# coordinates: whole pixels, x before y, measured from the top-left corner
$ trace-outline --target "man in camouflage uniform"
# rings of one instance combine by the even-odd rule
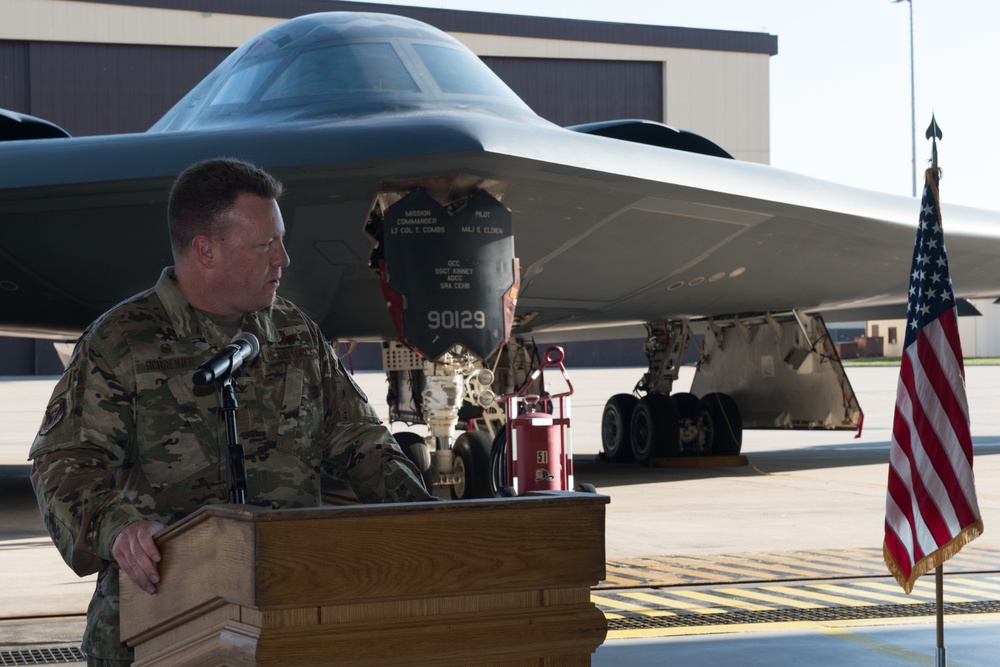
[[[155,593],[159,555],[152,535],[203,505],[228,502],[227,437],[215,386],[194,386],[193,370],[228,344],[238,330],[254,334],[261,342],[260,356],[240,368],[234,382],[238,399],[238,437],[246,452],[247,503],[273,508],[300,508],[320,505],[320,469],[347,481],[363,502],[431,500],[414,466],[405,458],[316,326],[293,304],[275,295],[282,269],[290,263],[283,245],[284,228],[277,202],[282,185],[254,166],[228,159],[201,162],[180,175],[171,193],[168,218],[175,265],[164,270],[155,287],[118,305],[92,324],[79,341],[66,371],[54,390],[41,429],[31,448],[32,479],[47,528],[66,562],[79,576],[99,572],[82,647],[92,665],[128,665],[133,652],[119,640],[119,571],[149,593]]]

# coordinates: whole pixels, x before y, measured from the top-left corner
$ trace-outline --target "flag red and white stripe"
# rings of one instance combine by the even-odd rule
[[[911,273],[906,334],[898,384],[890,454],[883,553],[888,569],[908,594],[918,577],[941,564],[982,533],[983,524],[977,502],[973,470],[973,452],[963,362],[954,296],[945,250],[937,188],[938,170],[927,169]]]

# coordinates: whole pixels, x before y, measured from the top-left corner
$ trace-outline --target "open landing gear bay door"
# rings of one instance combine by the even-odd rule
[[[480,359],[486,359],[509,338],[519,284],[519,268],[515,255],[511,212],[485,190],[479,190],[469,198],[465,206],[452,213],[421,189],[416,189],[388,208],[384,215],[384,257],[380,266],[381,283],[400,340],[427,359],[438,360],[456,345],[460,345]]]

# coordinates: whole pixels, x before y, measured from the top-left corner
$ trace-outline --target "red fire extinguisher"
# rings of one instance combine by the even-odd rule
[[[551,414],[536,412],[529,412],[518,416],[513,419],[512,429],[511,450],[513,462],[513,471],[517,481],[516,486],[518,494],[538,490],[565,490],[564,471],[564,454],[563,429],[568,427],[568,420],[556,419]]]
[[[522,495],[530,491],[547,490],[569,490],[574,489],[569,398],[574,390],[563,363],[564,351],[555,345],[546,351],[543,362],[516,393],[501,398],[507,405],[508,420],[505,426],[507,487],[500,489],[501,495]],[[559,367],[567,386],[566,392],[547,396],[523,394],[547,367]],[[520,415],[523,406],[531,406]]]

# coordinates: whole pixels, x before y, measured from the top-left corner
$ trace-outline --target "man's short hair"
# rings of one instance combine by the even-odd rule
[[[175,256],[186,251],[195,237],[201,235],[218,238],[224,236],[228,222],[226,216],[240,195],[250,194],[269,199],[278,199],[284,190],[282,184],[268,173],[250,163],[232,158],[216,158],[196,163],[180,174],[171,189],[168,205],[168,226],[171,243]]]

